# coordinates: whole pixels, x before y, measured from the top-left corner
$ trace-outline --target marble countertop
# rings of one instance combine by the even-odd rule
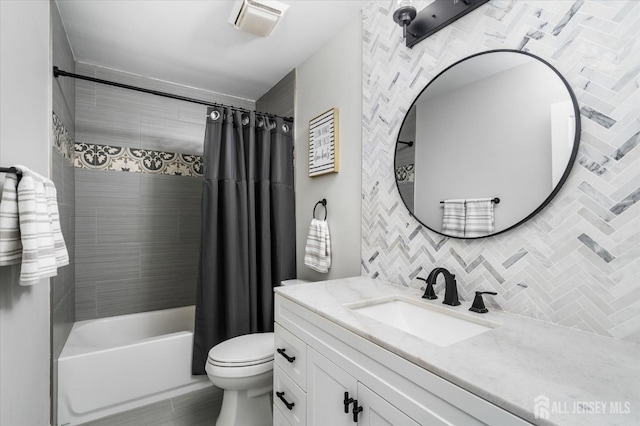
[[[547,323],[513,314],[495,311],[483,314],[469,312],[470,302],[464,302],[458,307],[442,305],[443,295],[432,301],[421,298],[422,291],[368,278],[355,277],[275,288],[276,293],[363,337],[490,402],[532,423],[542,425],[640,425],[640,345],[622,341]],[[389,296],[405,297],[454,311],[461,315],[493,322],[500,325],[487,332],[448,346],[441,347],[356,313],[342,305]],[[536,400],[548,407],[549,419],[539,419],[533,415]]]

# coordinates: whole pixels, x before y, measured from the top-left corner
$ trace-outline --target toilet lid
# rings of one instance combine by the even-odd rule
[[[208,361],[215,364],[230,364],[239,365],[254,364],[268,361],[273,359],[274,345],[274,333],[252,333],[232,338],[220,343],[212,348],[208,354]]]

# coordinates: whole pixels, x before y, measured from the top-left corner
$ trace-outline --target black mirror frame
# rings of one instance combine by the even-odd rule
[[[577,157],[580,142],[581,128],[581,122],[580,111],[577,99],[570,85],[563,75],[553,66],[547,61],[531,53],[519,50],[511,49],[496,49],[476,53],[459,60],[445,68],[432,79],[418,94],[413,101],[406,114],[399,128],[395,146],[393,166],[394,172],[394,178],[398,192],[410,216],[417,220],[424,227],[436,233],[445,237],[466,240],[473,240],[490,237],[504,233],[513,229],[519,226],[532,218],[542,211],[558,193],[568,178]],[[546,199],[531,213],[523,219],[511,226],[500,231],[484,236],[467,238],[447,235],[428,226],[416,216],[407,204],[400,189],[398,181],[395,177],[395,172],[400,132],[404,125],[409,113],[422,94],[428,89],[430,85],[451,68],[474,57],[486,54],[504,52],[517,53],[529,56],[547,65],[560,79],[566,88],[570,96],[573,105],[576,123],[573,146],[571,154],[565,170],[557,185],[554,188]]]

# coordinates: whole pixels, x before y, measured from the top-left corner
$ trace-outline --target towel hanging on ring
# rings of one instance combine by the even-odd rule
[[[305,265],[312,269],[322,273],[328,273],[331,266],[331,259],[330,236],[327,220],[327,215],[326,198],[315,204],[313,212],[314,216],[311,222],[308,236],[305,248],[305,254],[304,261]],[[320,203],[325,209],[325,216],[324,220],[319,220],[315,218],[316,208]]]

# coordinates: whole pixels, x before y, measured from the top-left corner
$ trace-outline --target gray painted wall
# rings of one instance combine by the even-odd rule
[[[0,1],[0,136],[0,165],[22,164],[44,176],[50,176],[51,93],[50,26],[50,3],[46,1]],[[19,265],[0,267],[0,424],[9,426],[16,425],[48,425],[50,421],[50,290],[48,278],[32,286],[22,287],[18,282],[20,270]]]
[[[316,53],[296,69],[295,147],[297,261],[297,274],[300,279],[321,280],[360,275],[361,213],[361,144],[362,96],[361,61],[362,55],[361,40],[362,20],[359,14]],[[339,173],[328,174],[312,178],[308,178],[308,144],[309,120],[336,106],[339,111]],[[327,198],[328,222],[331,236],[332,266],[328,274],[322,274],[304,266],[304,249],[314,206],[322,198]],[[322,218],[324,213],[318,208],[317,218]]]
[[[89,319],[194,304],[199,254],[200,226],[201,178],[193,177],[79,168],[75,171],[76,199],[76,320]],[[204,137],[206,106],[199,105],[77,80],[76,85],[76,142],[192,154],[201,154]],[[227,96],[94,66],[78,63],[77,73],[162,91],[250,109],[256,107],[252,101]]]

